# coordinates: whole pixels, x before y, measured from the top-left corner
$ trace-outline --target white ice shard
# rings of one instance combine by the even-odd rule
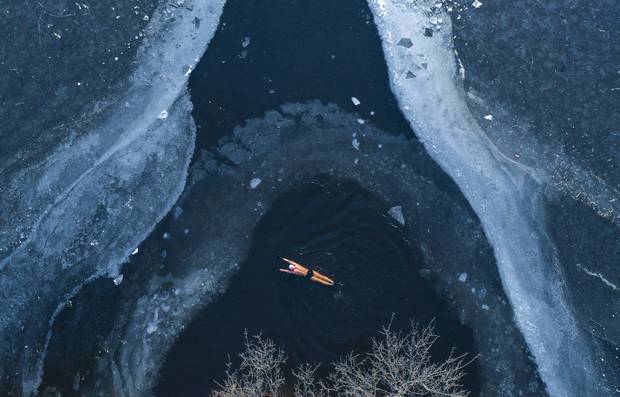
[[[263,181],[259,178],[252,178],[249,183],[249,185],[251,189],[254,189]]]
[[[553,244],[546,235],[541,214],[540,197],[537,192],[538,176],[534,170],[516,162],[509,156],[503,154],[477,123],[467,107],[464,94],[458,80],[452,38],[450,18],[434,1],[422,0],[397,1],[393,0],[369,0],[375,23],[380,34],[392,88],[400,107],[415,133],[433,158],[456,182],[481,220],[486,235],[493,247],[502,281],[515,313],[516,320],[538,365],[540,374],[551,396],[605,395],[606,390],[597,379],[592,356],[569,308],[555,261]],[[444,22],[442,29],[429,37],[423,35],[425,27],[429,26],[431,17],[441,17]],[[422,56],[429,68],[419,70],[414,79],[407,79],[407,72]],[[396,45],[401,37],[415,37],[415,50]]]
[[[390,208],[388,212],[388,214],[392,217],[402,225],[405,225],[405,221],[402,210],[402,206],[395,206],[391,208]]]

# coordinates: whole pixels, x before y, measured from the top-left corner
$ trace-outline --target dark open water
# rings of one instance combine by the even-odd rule
[[[305,362],[318,363],[331,362],[352,351],[359,353],[368,352],[370,339],[395,315],[392,328],[407,331],[410,319],[425,325],[435,320],[436,331],[441,337],[434,352],[436,359],[445,358],[454,346],[456,354],[467,353],[475,355],[472,331],[459,323],[447,306],[435,293],[429,281],[419,275],[421,259],[405,236],[404,229],[387,214],[388,206],[353,182],[319,178],[316,182],[305,184],[283,195],[260,221],[254,232],[250,253],[223,296],[205,309],[185,331],[170,353],[161,373],[157,396],[201,396],[213,387],[216,380],[222,381],[227,360],[230,356],[235,364],[243,342],[243,334],[246,329],[250,335],[259,333],[276,341],[288,354],[290,368]],[[336,281],[336,286],[329,288],[277,272],[278,255],[294,258],[319,270]],[[477,388],[477,371],[474,363],[468,369],[466,385],[476,396]]]

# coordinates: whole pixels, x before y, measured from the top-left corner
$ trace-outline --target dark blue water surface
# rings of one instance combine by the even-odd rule
[[[192,322],[171,351],[162,372],[157,394],[163,396],[183,395],[188,396],[202,396],[224,378],[225,365],[230,357],[238,365],[237,355],[241,350],[245,331],[275,340],[288,354],[287,367],[295,367],[305,362],[324,364],[325,371],[329,371],[329,364],[350,352],[363,353],[369,350],[371,338],[395,316],[392,325],[395,330],[408,332],[410,320],[424,326],[434,321],[435,330],[441,338],[435,349],[435,359],[446,358],[454,348],[454,354],[468,353],[472,358],[476,353],[471,329],[460,324],[453,311],[437,295],[430,282],[419,275],[422,263],[421,255],[407,239],[404,229],[393,219],[386,215],[387,205],[352,182],[319,178],[312,183],[303,184],[280,197],[263,217],[254,231],[250,251],[238,274],[234,276],[226,293],[208,307]],[[285,267],[277,255],[293,258],[333,278],[337,282],[333,288],[326,287],[277,272],[278,267]],[[467,367],[466,387],[475,395],[478,391],[478,371],[475,363]]]

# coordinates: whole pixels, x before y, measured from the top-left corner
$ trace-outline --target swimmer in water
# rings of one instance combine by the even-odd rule
[[[292,260],[285,258],[280,258],[289,264],[287,269],[279,269],[280,272],[282,272],[309,279],[309,280],[317,282],[327,286],[334,286],[334,281],[328,277],[321,274],[317,271],[311,270],[313,269],[308,269],[302,265]]]

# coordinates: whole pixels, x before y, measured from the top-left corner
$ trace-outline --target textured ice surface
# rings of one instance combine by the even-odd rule
[[[178,218],[168,217],[166,228],[176,241],[164,259],[159,254],[165,244],[160,236],[153,236],[146,241],[136,258],[150,265],[125,274],[123,282],[118,286],[124,298],[112,330],[103,346],[107,354],[101,355],[92,380],[81,385],[82,393],[114,393],[118,395],[148,395],[168,350],[178,335],[197,312],[225,290],[229,279],[244,259],[251,243],[251,231],[262,215],[282,193],[321,174],[353,180],[394,206],[401,205],[404,220],[410,229],[409,241],[419,244],[427,273],[438,280],[439,286],[458,312],[461,320],[473,328],[477,347],[484,358],[478,361],[484,375],[482,388],[486,395],[539,395],[540,391],[535,371],[522,338],[512,321],[513,314],[504,297],[495,268],[493,256],[474,215],[456,190],[425,154],[416,151],[417,145],[403,138],[386,135],[369,124],[361,126],[355,121],[357,116],[344,113],[335,106],[312,103],[284,105],[281,110],[268,112],[264,118],[248,120],[234,131],[234,136],[221,142],[216,154],[204,151],[191,169],[187,188],[174,208],[183,208]],[[472,274],[466,285],[456,282],[456,275],[460,270]],[[353,132],[361,142],[359,152],[349,144]],[[260,174],[262,182],[258,188],[252,189],[248,182]],[[472,287],[488,290],[485,296],[470,293]],[[483,303],[493,308],[488,311],[481,309]]]
[[[190,115],[191,105],[185,93],[188,67],[195,65],[214,33],[224,1],[181,1],[173,7],[164,2],[153,13],[144,34],[143,45],[135,52],[135,69],[126,80],[116,82],[124,88],[87,119],[76,124],[77,131],[67,139],[59,134],[56,146],[37,152],[37,156],[26,161],[15,158],[1,176],[3,222],[0,226],[0,300],[4,303],[0,309],[0,370],[2,394],[30,395],[36,390],[48,338],[50,325],[67,300],[87,281],[104,274],[117,275],[119,266],[172,206],[182,191],[194,143],[195,127]],[[11,142],[17,146],[28,146],[30,141]],[[2,132],[3,139],[21,137]],[[157,117],[164,111],[169,115],[165,118]],[[59,133],[52,128],[50,134]],[[95,63],[91,68],[102,67]]]
[[[618,193],[601,179],[566,159],[561,150],[545,152],[542,140],[527,139],[518,154],[513,151],[520,138],[504,133],[510,129],[502,124],[491,124],[492,133],[480,127],[479,122],[485,113],[476,119],[467,106],[466,95],[457,76],[464,77],[464,69],[454,51],[450,18],[441,5],[433,1],[417,0],[369,0],[382,41],[393,91],[405,116],[429,153],[456,182],[476,212],[493,247],[504,287],[514,310],[517,322],[536,360],[540,372],[550,394],[556,396],[602,395],[610,392],[609,385],[617,382],[617,376],[606,370],[606,361],[613,361],[612,353],[602,351],[599,342],[589,337],[585,324],[580,324],[573,311],[576,307],[565,289],[565,268],[573,264],[562,262],[557,252],[557,242],[551,239],[545,221],[545,201],[559,193],[579,198],[592,210],[591,217],[601,219],[607,233],[617,237],[618,213]],[[413,45],[409,48],[397,44],[404,37],[411,38]],[[431,29],[440,18],[444,21],[440,29]],[[530,152],[528,161],[518,161]],[[613,303],[607,314],[614,313]],[[614,237],[607,240],[613,246]],[[408,78],[414,70],[416,77]],[[488,123],[494,120],[481,120]]]

